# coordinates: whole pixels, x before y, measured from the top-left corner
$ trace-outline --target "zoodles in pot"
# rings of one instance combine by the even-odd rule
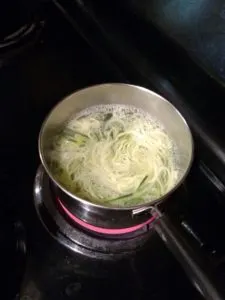
[[[175,152],[175,145],[161,124],[149,114],[138,108],[127,105],[123,105],[107,104],[90,107],[73,116],[65,125],[59,133],[52,138],[51,147],[48,149],[47,156],[48,165],[54,176],[67,190],[79,197],[95,203],[111,207],[129,207],[145,203],[158,198],[164,195],[176,185],[178,177],[178,171],[176,167]]]

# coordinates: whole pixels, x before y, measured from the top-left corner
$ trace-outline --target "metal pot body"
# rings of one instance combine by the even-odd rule
[[[180,185],[188,173],[192,161],[193,153],[193,142],[191,133],[187,124],[182,116],[171,103],[159,95],[151,91],[141,87],[125,84],[104,84],[91,87],[78,91],[67,97],[60,102],[55,106],[47,117],[42,126],[39,137],[39,152],[42,163],[53,184],[52,185],[56,197],[58,197],[68,210],[82,220],[88,223],[99,227],[110,228],[121,228],[130,227],[146,221],[149,217],[148,211],[151,206],[164,200]],[[169,135],[173,140],[176,146],[176,155],[177,159],[176,163],[179,170],[178,179],[176,185],[166,194],[160,198],[143,205],[122,208],[118,207],[108,207],[94,203],[78,197],[67,190],[56,180],[48,167],[46,153],[46,149],[48,149],[51,138],[65,123],[73,115],[86,108],[100,104],[117,104],[132,105],[142,109],[147,112],[159,121],[164,127]]]
[[[122,209],[113,210],[110,208],[105,208],[103,209],[95,206],[91,206],[81,202],[66,194],[64,191],[52,182],[52,188],[54,196],[57,200],[57,197],[63,205],[68,211],[81,220],[96,227],[103,228],[116,229],[127,228],[135,226],[144,223],[151,218],[150,212],[150,208],[147,206],[143,206],[144,209],[136,211],[131,209],[121,210]]]

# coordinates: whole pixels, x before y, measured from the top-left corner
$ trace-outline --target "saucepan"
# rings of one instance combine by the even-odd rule
[[[184,267],[191,279],[204,295],[208,299],[222,299],[217,291],[211,283],[211,279],[206,276],[200,261],[199,257],[194,258],[195,254],[189,248],[180,234],[179,234],[166,215],[161,213],[158,205],[168,199],[184,180],[190,169],[193,157],[193,141],[190,129],[184,118],[176,108],[168,101],[154,92],[142,87],[126,84],[112,83],[114,84],[103,84],[94,86],[80,90],[70,95],[57,104],[48,115],[42,126],[39,137],[39,152],[42,164],[50,179],[56,196],[71,213],[84,222],[98,227],[114,229],[119,228],[128,228],[143,223],[149,219],[151,214],[155,219],[153,227],[165,243],[173,252]],[[109,207],[91,202],[74,195],[59,182],[55,178],[48,166],[46,149],[48,149],[52,137],[67,121],[71,116],[89,107],[100,104],[122,104],[135,106],[147,112],[158,120],[164,127],[176,146],[178,178],[173,188],[159,198],[144,204],[131,207]]]

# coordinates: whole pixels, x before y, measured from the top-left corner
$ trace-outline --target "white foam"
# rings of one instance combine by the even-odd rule
[[[78,119],[89,116],[95,118],[111,113],[119,119],[124,119],[130,122],[139,119],[146,123],[150,123],[152,127],[154,123],[154,127],[158,127],[164,130],[165,130],[162,124],[156,119],[148,113],[140,108],[135,107],[137,106],[118,104],[107,104],[105,105],[98,105],[89,107],[81,111],[70,118],[69,123],[77,120]]]

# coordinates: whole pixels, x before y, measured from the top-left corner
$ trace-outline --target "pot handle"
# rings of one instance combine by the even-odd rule
[[[211,275],[213,274],[209,270],[207,271],[202,260],[199,255],[196,254],[196,251],[193,251],[181,235],[166,216],[161,214],[159,211],[153,208],[156,220],[153,226],[155,230],[162,240],[180,263],[187,275],[199,292],[203,295],[205,299],[210,300],[223,300],[224,298],[219,291],[215,279]]]

